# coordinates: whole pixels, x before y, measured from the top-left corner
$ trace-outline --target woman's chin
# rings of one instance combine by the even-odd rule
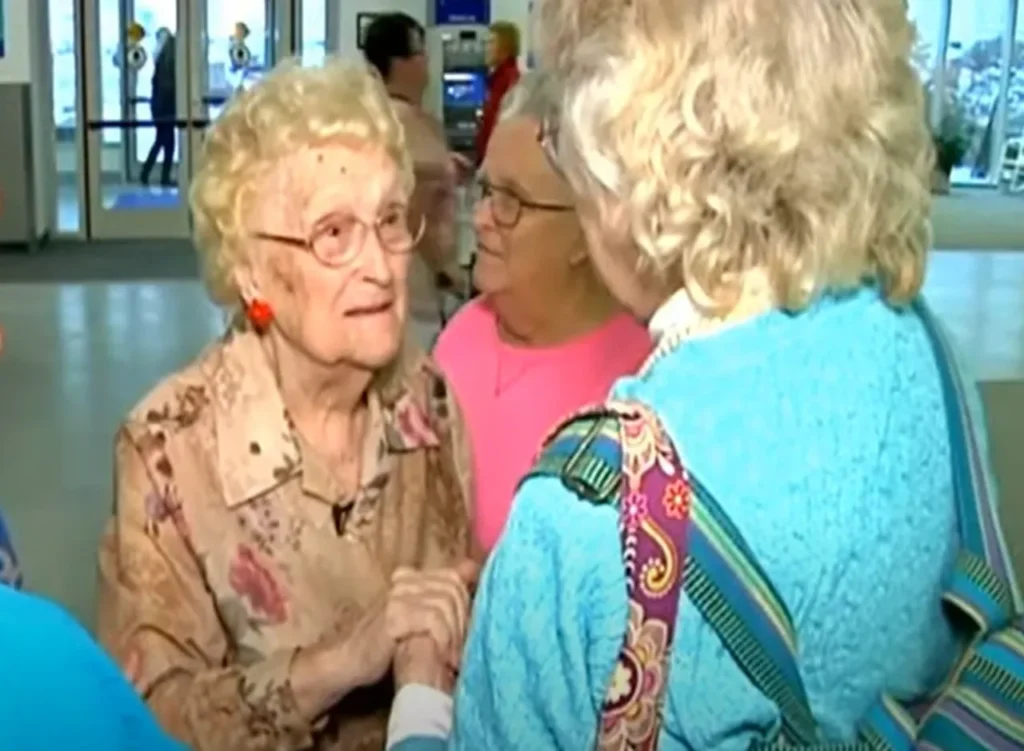
[[[484,253],[479,253],[475,261],[473,269],[473,285],[482,295],[489,295],[499,290],[504,286],[506,274],[503,261]]]
[[[402,336],[402,327],[393,321],[392,325],[367,327],[357,333],[353,340],[355,345],[353,355],[356,360],[365,367],[376,369],[386,366],[396,358],[401,348]]]

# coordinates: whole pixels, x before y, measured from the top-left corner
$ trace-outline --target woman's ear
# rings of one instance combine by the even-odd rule
[[[243,261],[236,266],[232,273],[235,286],[243,303],[247,304],[255,299],[259,298],[258,286],[256,282],[250,265]]]

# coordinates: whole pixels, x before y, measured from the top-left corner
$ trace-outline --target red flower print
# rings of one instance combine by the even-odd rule
[[[436,434],[428,423],[421,409],[410,399],[403,399],[395,408],[395,425],[402,439],[409,446],[414,447],[437,444],[438,440]]]
[[[147,519],[154,524],[159,524],[167,520],[171,514],[171,510],[166,496],[155,492],[150,492],[145,499],[145,507]]]
[[[229,569],[229,583],[233,590],[242,598],[248,601],[254,613],[264,617],[272,624],[279,624],[287,621],[287,601],[284,593],[277,583],[269,569],[258,559],[256,553],[248,545],[240,544],[237,554]]]
[[[668,484],[665,489],[662,500],[666,512],[671,518],[683,519],[688,515],[691,498],[691,487],[685,478],[675,480]]]

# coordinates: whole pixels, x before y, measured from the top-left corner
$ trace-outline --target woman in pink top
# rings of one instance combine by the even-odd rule
[[[474,219],[479,242],[473,282],[482,295],[465,306],[442,332],[434,354],[463,409],[474,454],[476,538],[484,551],[490,551],[500,536],[519,478],[528,470],[543,437],[563,415],[604,398],[614,380],[636,370],[652,347],[647,330],[619,308],[591,268],[571,189],[547,159],[539,143],[540,124],[552,102],[547,83],[540,73],[530,73],[508,94],[500,120],[491,137],[479,179],[479,193]]]

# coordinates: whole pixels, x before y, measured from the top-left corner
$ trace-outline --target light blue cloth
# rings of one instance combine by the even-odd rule
[[[802,675],[824,735],[831,741],[851,740],[856,722],[883,689],[903,698],[919,697],[943,678],[959,649],[941,614],[940,592],[957,547],[947,428],[937,370],[922,322],[912,313],[893,312],[870,289],[851,296],[826,299],[800,315],[772,313],[713,337],[690,341],[656,364],[645,377],[626,378],[614,387],[615,396],[645,401],[662,416],[689,469],[706,484],[744,536],[793,614],[799,635]],[[555,479],[543,478],[527,481],[518,493],[507,529],[483,575],[455,701],[454,727],[450,741],[412,737],[395,747],[401,751],[565,750],[593,749],[599,710],[622,641],[627,613],[615,508],[580,502]],[[778,725],[778,713],[745,679],[708,625],[684,595],[671,665],[660,750],[745,751],[753,737]]]
[[[0,585],[0,747],[7,751],[55,751],[60,748],[82,751],[182,751],[186,749],[163,734],[154,718],[112,661],[76,622],[56,606],[42,599]]]

